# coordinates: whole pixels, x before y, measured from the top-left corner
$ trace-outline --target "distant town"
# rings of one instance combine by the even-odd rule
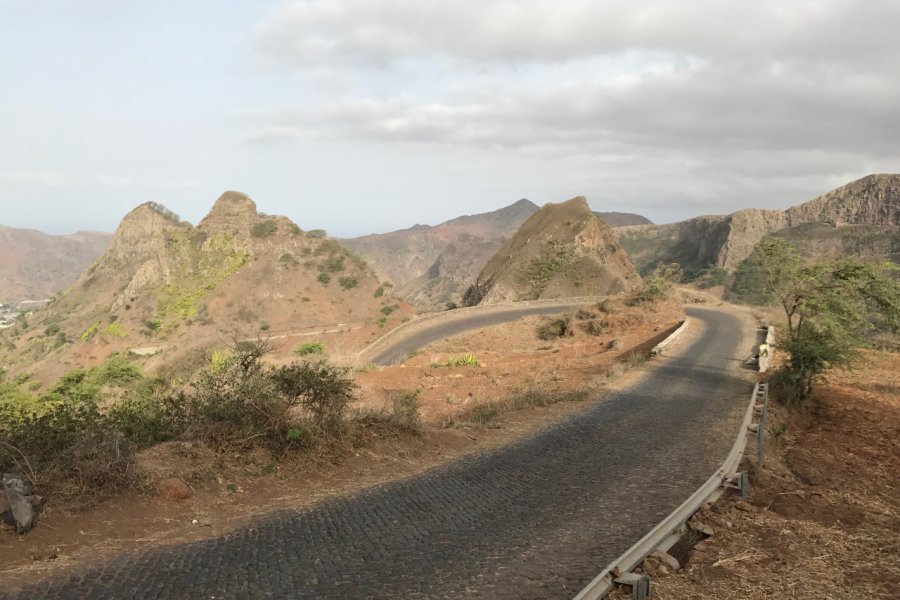
[[[18,302],[4,302],[0,303],[0,330],[9,328],[15,325],[17,320],[21,315],[31,313],[47,304],[51,300],[45,299],[43,300],[29,300]]]

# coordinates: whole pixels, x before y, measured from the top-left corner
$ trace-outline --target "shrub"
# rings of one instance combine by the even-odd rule
[[[385,290],[383,285],[381,285],[374,291],[373,296],[376,298],[382,297],[384,294]]]
[[[676,263],[656,266],[651,273],[644,278],[644,284],[641,290],[637,294],[635,298],[637,303],[652,303],[665,298],[674,284],[680,282],[682,278],[682,267]]]
[[[300,344],[294,351],[294,354],[301,356],[320,354],[325,353],[325,348],[324,343],[317,341]]]
[[[540,339],[545,340],[550,340],[560,338],[566,336],[572,336],[574,333],[571,328],[571,320],[568,316],[562,318],[554,319],[538,327],[537,334]]]
[[[351,400],[356,387],[349,375],[349,369],[333,366],[321,361],[316,363],[304,362],[281,367],[274,371],[271,378],[278,393],[292,406],[298,404],[304,407],[311,415],[315,424],[326,434],[334,435],[341,434],[344,411]]]
[[[307,232],[307,236],[313,238],[324,238],[327,234],[326,230],[322,229],[314,229]]]
[[[357,278],[350,276],[346,276],[339,279],[340,286],[344,289],[350,289],[355,287],[359,284]]]
[[[394,304],[392,305],[388,305],[384,306],[380,309],[382,314],[386,316],[390,315],[391,314],[398,309],[399,309],[399,305],[398,304]]]
[[[331,281],[331,277],[328,272],[323,272],[318,275],[317,280],[324,285],[326,285]]]
[[[480,361],[471,353],[466,353],[468,354],[448,358],[444,363],[432,363],[432,367],[445,367],[468,366],[481,366]]]
[[[416,389],[395,393],[392,397],[392,407],[391,418],[396,425],[403,429],[411,431],[418,430],[421,424],[421,417],[419,413],[418,397],[420,393],[420,389]]]
[[[344,270],[345,266],[344,263],[346,258],[341,254],[332,254],[325,262],[324,266],[327,271],[331,273],[336,273]]]
[[[278,228],[277,222],[273,219],[268,219],[254,225],[251,229],[251,236],[257,238],[263,238],[268,237],[277,232]]]
[[[500,414],[500,408],[495,402],[486,402],[473,406],[470,412],[470,418],[471,422],[479,426],[487,428],[497,428],[496,421]]]

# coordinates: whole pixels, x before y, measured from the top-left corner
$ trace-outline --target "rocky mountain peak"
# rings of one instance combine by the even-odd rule
[[[465,304],[494,303],[519,300],[613,293],[633,289],[641,280],[609,226],[592,212],[585,197],[580,196],[557,204],[547,204],[534,213],[498,251],[482,270],[473,286],[466,292]]]
[[[217,200],[208,214],[200,223],[198,227],[210,231],[229,231],[233,233],[248,232],[250,228],[259,218],[255,202],[248,196],[242,193],[234,191],[226,191]]]

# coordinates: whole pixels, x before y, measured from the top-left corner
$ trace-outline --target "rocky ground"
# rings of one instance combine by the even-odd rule
[[[803,599],[891,599],[900,597],[900,500],[896,479],[900,456],[900,355],[870,352],[855,369],[830,375],[828,383],[816,389],[806,411],[789,410],[774,402],[767,429],[769,444],[764,466],[755,465],[756,448],[750,443],[745,464],[751,471],[750,502],[742,502],[737,494],[729,494],[697,515],[696,520],[710,527],[714,535],[698,542],[677,574],[661,575],[657,564],[648,565],[655,575],[653,597],[661,600],[794,598]],[[631,598],[624,590],[611,596],[616,599]]]

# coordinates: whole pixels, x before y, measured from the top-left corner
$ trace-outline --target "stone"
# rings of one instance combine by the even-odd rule
[[[6,487],[4,489],[16,527],[17,533],[22,534],[30,530],[33,526],[34,510],[31,504],[25,497],[12,487]]]
[[[688,523],[689,528],[693,530],[703,534],[707,536],[713,536],[714,532],[713,528],[703,523],[694,521]]]
[[[745,512],[755,512],[755,508],[752,505],[745,501],[740,501],[734,506],[739,510]]]
[[[158,492],[160,499],[167,501],[179,501],[188,499],[192,497],[194,493],[190,486],[183,480],[179,478],[169,478],[160,482],[158,488]]]
[[[656,550],[649,555],[649,556],[658,560],[669,569],[673,572],[677,572],[680,567],[680,563],[676,558],[664,551],[660,550]]]

